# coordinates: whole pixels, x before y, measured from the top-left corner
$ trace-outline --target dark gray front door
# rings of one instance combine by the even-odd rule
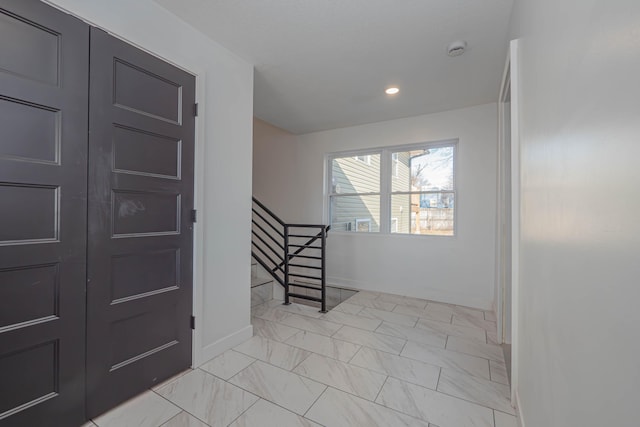
[[[0,0],[0,426],[79,426],[84,420],[85,370],[86,188],[89,27],[76,19],[34,0]]]
[[[89,146],[89,206],[87,338],[88,415],[92,417],[157,383],[191,366],[192,261],[192,226],[190,214],[193,204],[194,120],[195,77],[98,30],[91,29],[90,131]]]

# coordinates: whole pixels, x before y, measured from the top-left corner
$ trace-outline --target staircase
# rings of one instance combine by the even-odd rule
[[[264,205],[254,197],[252,208],[252,257],[275,281],[274,287],[280,285],[284,290],[284,305],[290,304],[292,299],[319,303],[321,312],[327,312],[326,299],[326,240],[330,226],[314,224],[288,224],[283,221]]]

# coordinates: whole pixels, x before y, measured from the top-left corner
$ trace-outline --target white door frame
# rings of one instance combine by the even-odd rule
[[[503,343],[506,334],[505,327],[505,282],[501,279],[505,261],[502,257],[502,233],[501,228],[504,208],[511,208],[511,345],[511,397],[512,405],[516,405],[516,393],[518,381],[518,334],[520,245],[520,150],[519,111],[519,79],[520,73],[518,56],[519,40],[512,40],[509,47],[505,69],[503,75],[498,106],[498,134],[499,138],[498,153],[498,166],[501,170],[498,174],[498,199],[496,265],[497,294],[496,299],[497,331],[498,343]],[[505,159],[505,146],[507,139],[505,133],[505,101],[508,89],[510,93],[510,159]],[[503,205],[503,200],[500,194],[504,179],[511,179],[511,203],[509,207]],[[509,160],[511,173],[509,177],[505,177],[505,165]]]
[[[504,248],[503,247],[503,226],[505,211],[504,179],[506,172],[505,146],[506,142],[505,133],[505,101],[506,92],[510,85],[510,61],[508,55],[506,64],[503,75],[498,102],[498,147],[497,154],[498,158],[497,163],[497,199],[496,222],[496,255],[495,278],[496,284],[495,288],[496,296],[496,301],[495,306],[497,326],[497,343],[501,345],[504,341],[504,328],[503,324],[504,314],[504,292],[505,284],[503,280],[503,272],[505,260],[503,257]]]

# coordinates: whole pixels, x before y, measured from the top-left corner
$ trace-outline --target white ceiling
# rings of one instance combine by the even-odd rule
[[[442,111],[496,101],[506,55],[508,26],[513,0],[154,0],[238,55],[255,64],[255,116],[294,133],[304,133]],[[446,46],[457,38],[468,41],[468,50],[462,57],[451,58],[446,55]],[[384,87],[397,84],[401,91],[393,97],[384,94]]]

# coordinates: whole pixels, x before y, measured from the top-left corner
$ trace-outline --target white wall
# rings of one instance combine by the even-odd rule
[[[195,232],[195,279],[194,308],[197,319],[194,340],[195,366],[251,336],[250,314],[250,213],[253,89],[253,67],[150,0],[48,0],[53,4],[96,26],[100,27],[129,42],[197,75],[197,99],[200,104],[200,116],[197,120],[196,163],[196,206],[199,211],[199,219]]]
[[[518,360],[520,410],[527,427],[551,426],[564,427],[610,426],[623,427],[638,426],[640,417],[640,223],[640,82],[640,3],[636,0],[516,0],[512,24],[514,37],[521,37],[521,179],[521,276]]]
[[[253,195],[268,206],[275,214],[288,221],[293,217],[289,207],[292,203],[290,190],[293,185],[292,180],[296,179],[292,173],[282,173],[296,166],[297,160],[297,136],[285,131],[255,117],[253,127],[254,136],[253,155]]]
[[[340,151],[459,138],[457,172],[457,236],[453,238],[430,236],[413,236],[343,233],[330,232],[328,243],[328,282],[360,289],[382,291],[489,309],[493,306],[494,288],[497,125],[497,104],[489,104],[476,107],[297,136],[284,134],[288,142],[272,144],[275,134],[256,126],[254,137],[254,152],[272,153],[254,157],[254,185],[256,189],[278,187],[280,195],[265,191],[258,195],[287,221],[322,223],[324,208],[324,167],[326,154]]]

